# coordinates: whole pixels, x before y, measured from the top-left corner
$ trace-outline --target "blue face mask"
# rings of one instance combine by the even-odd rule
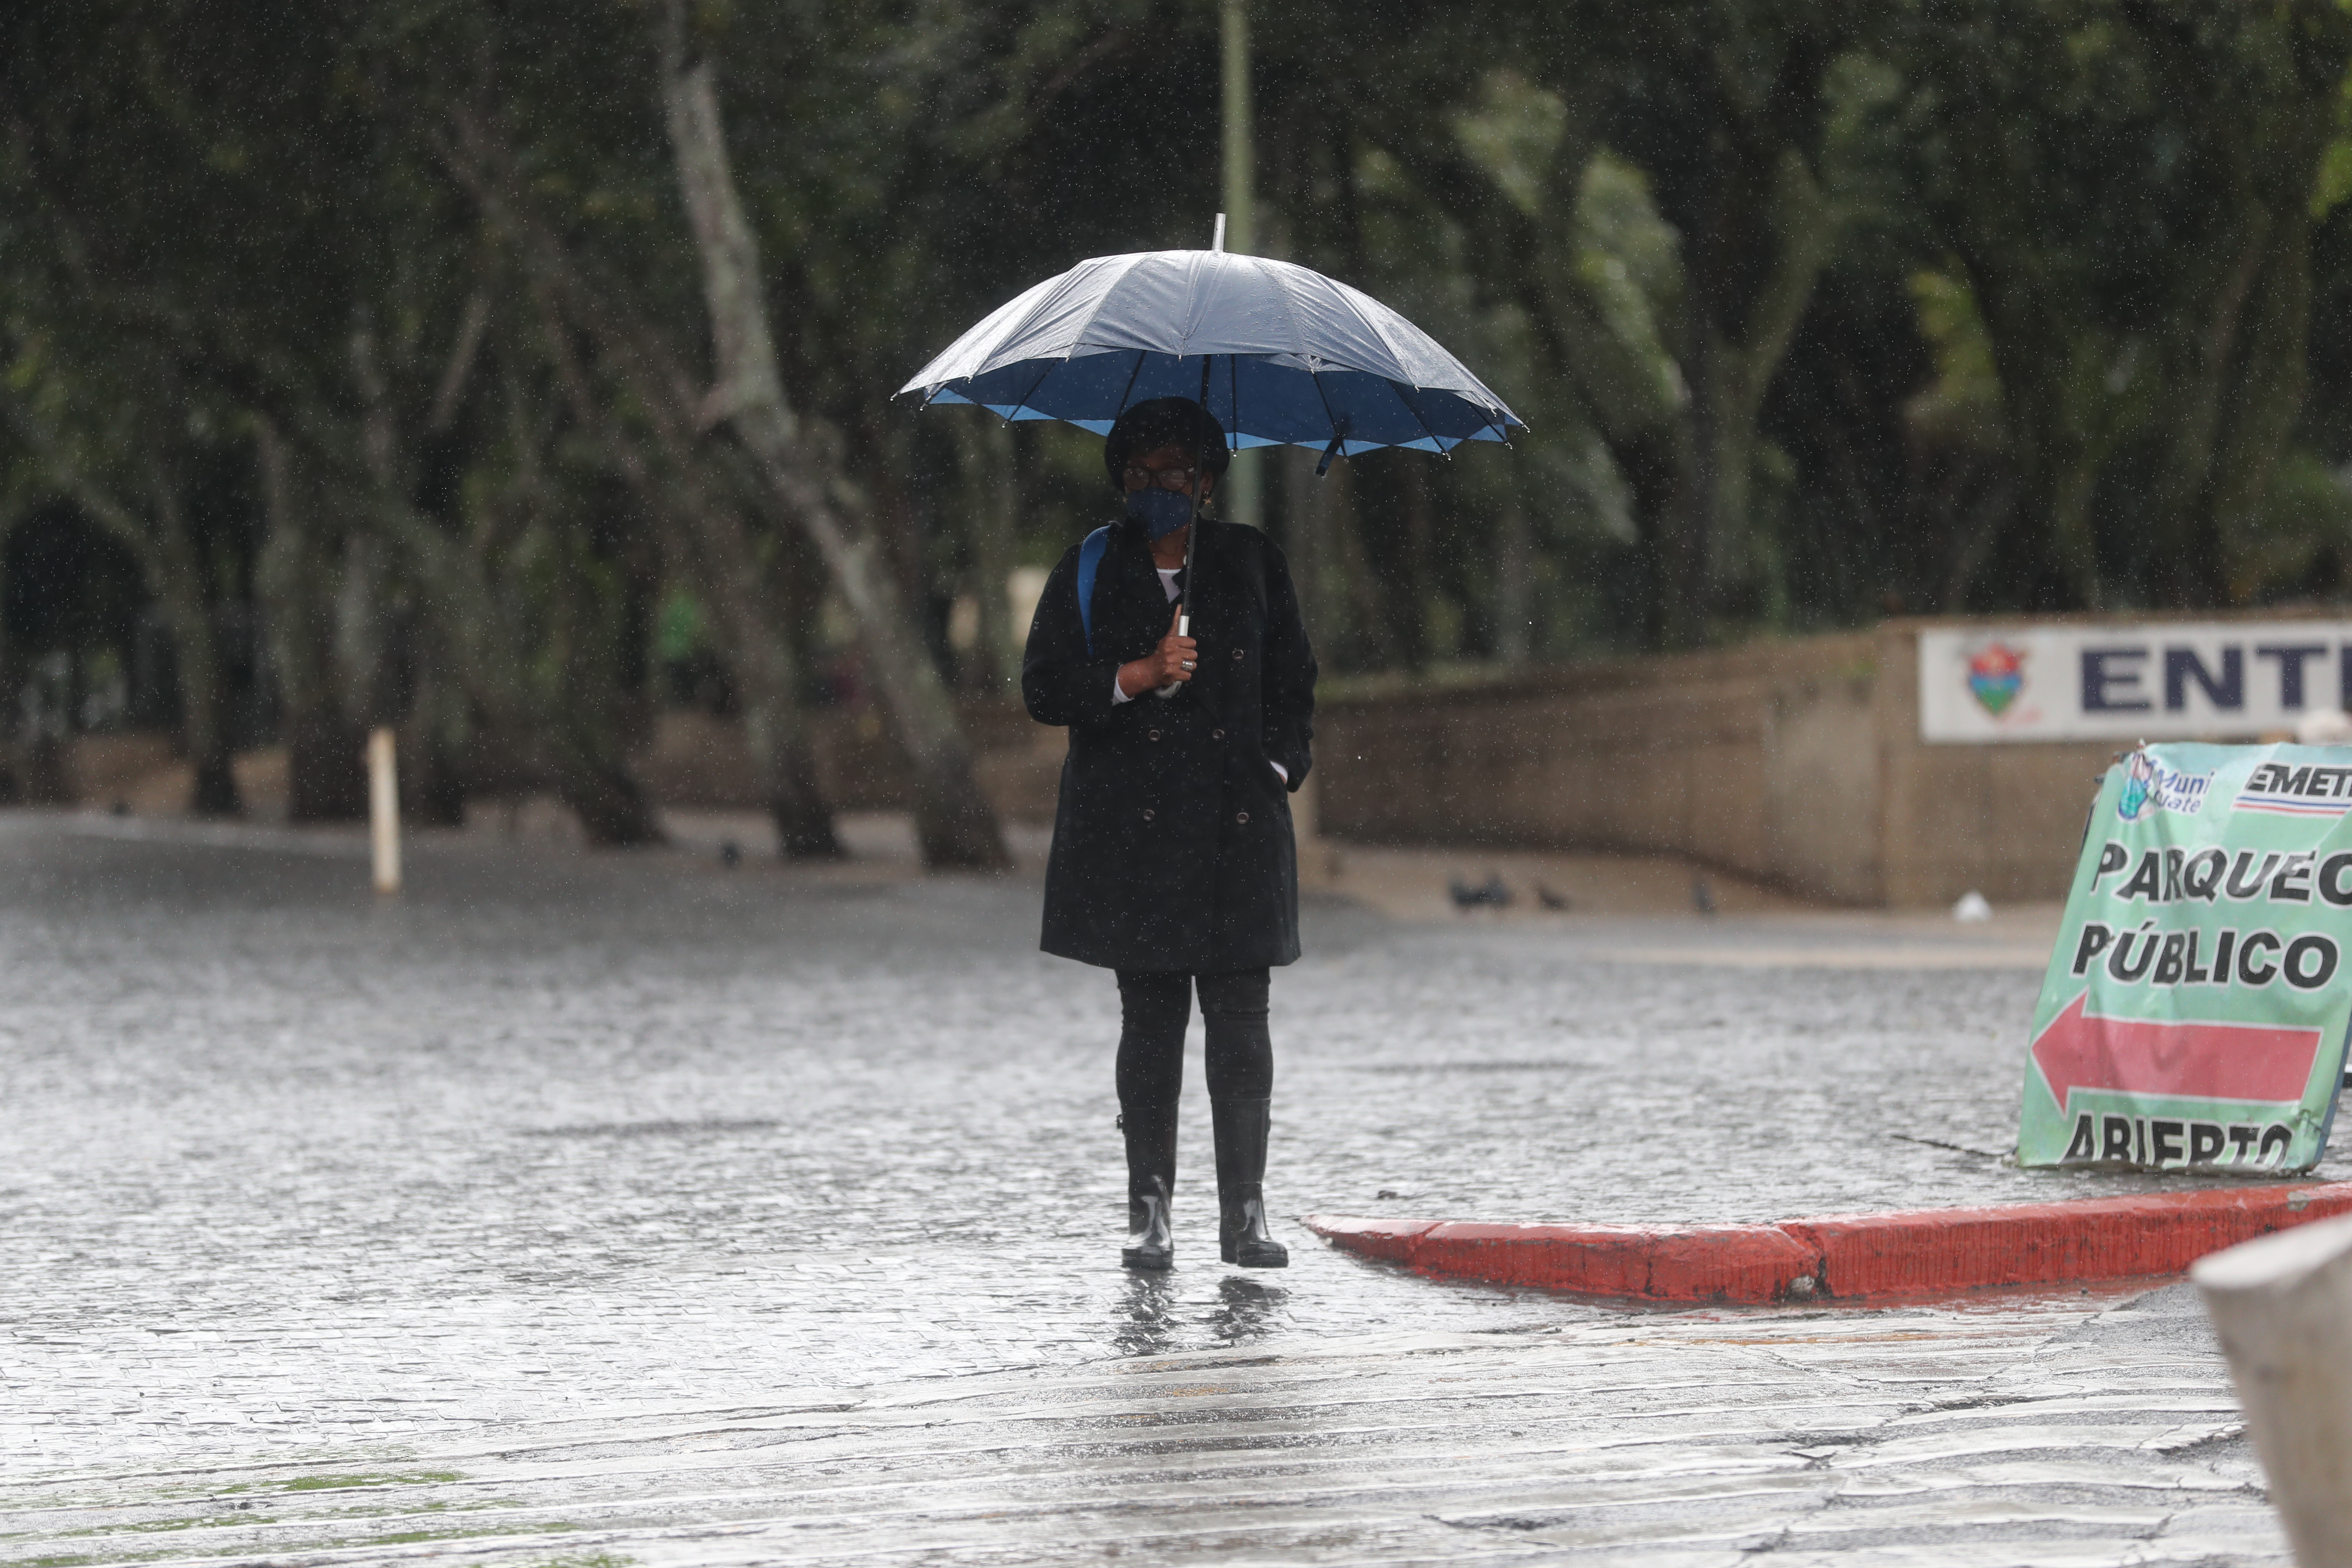
[[[1143,524],[1150,540],[1156,542],[1186,526],[1193,515],[1193,504],[1190,497],[1152,484],[1142,489],[1127,493],[1125,497],[1125,514]]]

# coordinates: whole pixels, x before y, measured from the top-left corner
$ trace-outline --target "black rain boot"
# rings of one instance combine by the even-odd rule
[[[1133,1244],[1122,1248],[1121,1258],[1125,1268],[1151,1270],[1166,1270],[1172,1267],[1172,1237],[1170,1226],[1170,1202],[1164,1180],[1155,1174],[1145,1178],[1149,1191],[1130,1196],[1130,1235],[1136,1238]]]
[[[1264,1212],[1263,1184],[1270,1124],[1270,1100],[1212,1100],[1220,1204],[1220,1245],[1223,1262],[1247,1268],[1286,1268],[1287,1248],[1271,1237]]]
[[[1119,1124],[1125,1134],[1129,1178],[1129,1230],[1135,1242],[1122,1249],[1122,1264],[1132,1268],[1164,1270],[1172,1267],[1171,1209],[1177,1133],[1176,1108],[1172,1104],[1160,1110],[1122,1112]]]

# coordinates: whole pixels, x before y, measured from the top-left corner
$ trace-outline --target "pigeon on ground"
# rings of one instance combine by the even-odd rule
[[[1512,895],[1497,873],[1491,873],[1486,882],[1478,885],[1466,884],[1458,877],[1449,879],[1449,895],[1457,908],[1466,911],[1481,907],[1506,908],[1512,902]]]

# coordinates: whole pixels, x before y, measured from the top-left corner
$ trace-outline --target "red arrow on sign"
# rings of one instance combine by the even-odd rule
[[[2061,1012],[2032,1044],[2031,1054],[2061,1107],[2074,1089],[2104,1089],[2147,1095],[2279,1103],[2299,1100],[2305,1089],[2320,1044],[2320,1030],[2210,1022],[2132,1020],[2087,1014],[2087,991]]]

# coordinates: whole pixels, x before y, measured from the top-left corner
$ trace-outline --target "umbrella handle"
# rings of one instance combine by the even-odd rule
[[[1181,683],[1173,681],[1155,689],[1155,695],[1164,700],[1172,698],[1181,689]],[[1180,613],[1177,621],[1177,636],[1189,636],[1189,615]]]
[[[1327,474],[1335,458],[1342,454],[1349,431],[1349,421],[1344,417],[1335,421],[1333,436],[1315,470],[1316,477],[1320,479]]]

